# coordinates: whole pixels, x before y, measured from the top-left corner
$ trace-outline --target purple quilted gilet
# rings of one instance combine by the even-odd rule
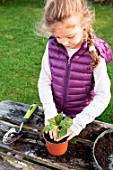
[[[91,69],[90,68],[90,64],[92,61],[92,59],[89,53],[86,42],[84,42],[79,50],[69,59],[68,53],[67,52],[63,45],[59,44],[58,43],[54,37],[51,37],[49,41],[49,57],[50,67],[52,78],[52,90],[54,102],[55,102],[58,113],[62,112],[63,111],[65,115],[73,118],[74,117],[84,109],[91,101],[94,97],[94,82],[93,73]],[[108,45],[103,41],[95,37],[95,41],[97,45],[97,50],[98,54],[105,58],[106,62],[110,62],[113,58],[112,54]]]

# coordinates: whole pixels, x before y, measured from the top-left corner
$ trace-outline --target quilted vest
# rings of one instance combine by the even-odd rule
[[[95,94],[94,93],[94,82],[93,73],[91,69],[90,68],[90,64],[92,61],[92,59],[89,53],[86,42],[83,42],[83,43],[80,49],[75,53],[73,55],[70,59],[64,46],[63,45],[58,43],[54,37],[50,37],[49,42],[48,50],[49,52],[49,60],[52,79],[52,89],[53,99],[56,105],[56,106],[58,113],[62,112],[63,111],[66,116],[70,117],[74,117],[84,109],[93,99]],[[113,58],[112,54],[108,45],[103,41],[99,39],[95,38],[95,39],[97,46],[97,53],[103,57],[105,58],[106,62],[110,62]]]

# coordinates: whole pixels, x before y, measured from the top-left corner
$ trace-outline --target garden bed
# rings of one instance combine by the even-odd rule
[[[106,123],[98,121],[94,121],[87,126],[80,134],[77,138],[76,136],[77,143],[75,140],[69,142],[69,144],[67,152],[63,155],[58,157],[59,156],[53,156],[48,153],[46,148],[45,146],[45,142],[43,138],[42,131],[44,119],[43,113],[40,106],[35,112],[29,121],[24,127],[22,131],[23,135],[19,140],[10,145],[6,145],[2,143],[2,139],[4,134],[12,127],[16,127],[20,125],[22,117],[25,114],[29,107],[29,105],[21,103],[19,103],[11,101],[2,101],[4,102],[0,102],[0,140],[1,138],[0,146],[1,150],[0,155],[4,162],[6,157],[8,158],[7,161],[11,159],[12,159],[14,163],[16,159],[17,160],[28,166],[27,169],[30,165],[31,169],[30,170],[38,169],[41,170],[54,169],[58,170],[59,169],[66,170],[70,169],[81,170],[91,170],[96,169],[95,167],[95,163],[93,158],[92,149],[94,141],[95,141],[99,134],[106,130],[110,128],[113,128],[113,125]],[[100,147],[95,149],[97,149],[98,156],[101,158],[102,156],[100,151]],[[10,162],[11,166],[15,166],[16,168],[17,163],[12,165],[10,160]],[[24,167],[23,166],[23,170],[26,168]],[[10,155],[7,153],[11,153]],[[17,155],[19,156],[14,156]]]

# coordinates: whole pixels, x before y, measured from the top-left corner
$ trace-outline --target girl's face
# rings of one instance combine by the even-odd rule
[[[65,46],[66,47],[74,49],[74,48],[77,49],[75,48],[80,48],[83,41],[83,39],[85,36],[85,30],[84,32],[83,27],[81,27],[79,23],[80,23],[80,22],[79,18],[75,17],[70,17],[70,18],[63,20],[62,24],[61,22],[60,22],[55,29],[54,34],[58,42],[59,43]]]

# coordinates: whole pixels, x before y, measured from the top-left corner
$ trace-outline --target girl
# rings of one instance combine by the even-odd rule
[[[92,23],[92,16],[91,12],[88,7],[87,3],[83,0],[47,0],[45,7],[43,28],[51,35],[47,44],[45,52],[42,61],[42,68],[40,74],[38,86],[39,90],[39,94],[41,101],[43,105],[45,116],[45,124],[48,124],[48,119],[52,118],[62,111],[68,117],[73,118],[73,124],[70,129],[68,129],[66,136],[68,137],[67,140],[69,140],[80,133],[85,126],[91,122],[105,110],[109,103],[111,95],[110,92],[110,82],[108,76],[106,67],[106,63],[110,62],[113,58],[110,48],[107,43],[102,40],[98,38],[93,34]],[[50,137],[58,141],[57,136],[57,131],[50,131]]]

